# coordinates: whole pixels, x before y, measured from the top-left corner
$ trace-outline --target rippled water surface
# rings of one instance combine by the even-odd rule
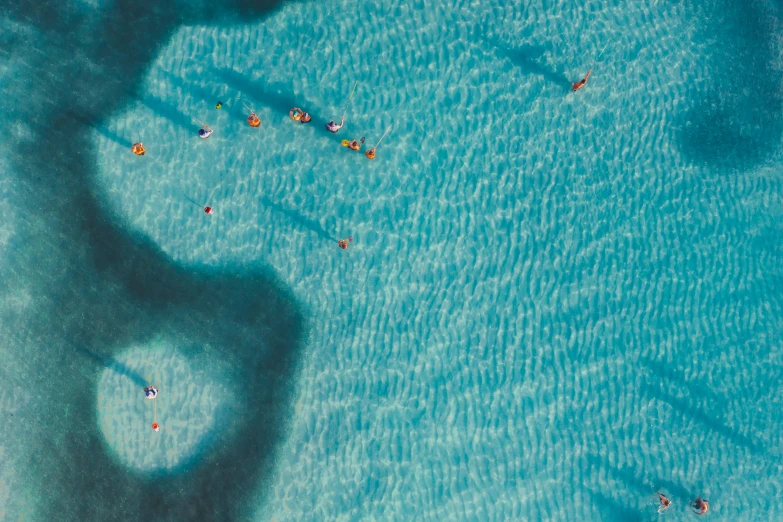
[[[783,7],[772,1],[642,2],[398,2],[163,2],[84,1],[71,3],[13,2],[2,21],[3,149],[0,203],[5,219],[0,235],[1,316],[0,380],[0,518],[10,520],[417,520],[644,521],[657,519],[655,491],[665,491],[674,502],[666,519],[690,520],[688,502],[699,495],[710,500],[710,517],[722,520],[779,520],[783,473],[781,269],[781,45]],[[340,141],[364,137],[372,147],[388,130],[372,162]],[[314,119],[306,126],[288,118],[291,107],[303,107]],[[346,112],[346,123],[336,136],[324,131],[324,124]],[[155,402],[144,400],[143,387],[152,381],[161,391]],[[588,86],[573,94],[569,86],[593,68]],[[251,109],[263,120],[259,129],[244,123]],[[196,136],[203,123],[215,129],[208,141]],[[139,139],[148,151],[142,158],[129,151]],[[347,251],[336,240],[352,236]]]

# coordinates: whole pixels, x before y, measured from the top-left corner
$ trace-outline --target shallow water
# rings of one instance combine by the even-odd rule
[[[2,405],[0,511],[9,520],[301,520],[650,520],[656,518],[654,492],[665,489],[675,504],[666,517],[686,520],[689,499],[708,497],[713,515],[728,520],[777,520],[783,470],[779,416],[781,360],[780,251],[780,10],[775,3],[714,0],[699,5],[659,2],[526,3],[382,2],[199,5],[162,2],[134,19],[125,3],[31,4],[11,9],[3,32],[10,50],[2,74],[6,123],[12,127],[0,195],[9,220],[0,238],[5,283]],[[161,433],[152,434],[143,381],[158,379]],[[364,136],[372,146],[390,126],[373,162],[341,146],[339,141]],[[345,111],[347,124],[335,137],[322,126]],[[287,118],[294,105],[314,115],[308,126]],[[568,86],[592,67],[590,83],[574,95]],[[264,128],[247,126],[248,107],[258,113]],[[216,131],[207,141],[195,134],[203,121]],[[128,151],[137,139],[148,149],[143,158]],[[45,123],[41,112],[55,108],[59,118]],[[335,243],[351,235],[347,252]]]

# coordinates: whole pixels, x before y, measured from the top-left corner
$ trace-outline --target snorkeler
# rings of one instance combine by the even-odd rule
[[[661,505],[658,510],[658,513],[662,513],[665,510],[671,506],[671,501],[664,495],[660,493],[658,493],[658,495]]]
[[[132,152],[137,155],[142,156],[144,155],[146,151],[142,143],[138,142],[132,145]]]
[[[583,79],[578,82],[574,82],[572,85],[572,91],[577,91],[585,86],[589,78],[592,71],[592,67]]]
[[[207,139],[213,132],[213,131],[209,126],[205,125],[201,127],[201,128],[198,132],[199,137],[203,139]]]
[[[311,115],[308,114],[310,113],[303,112],[299,121],[303,124],[308,123],[311,121]]]
[[[144,389],[145,395],[148,400],[151,400],[156,398],[158,393],[158,391],[154,386],[150,385]]]
[[[708,501],[699,497],[693,502],[692,507],[695,513],[700,516],[705,514],[708,512],[709,506]]]
[[[340,124],[338,126],[334,121],[330,121],[327,125],[326,123],[326,128],[329,132],[336,133],[338,132],[340,128],[344,125],[344,116],[341,120]]]
[[[358,151],[364,143],[365,141],[365,137],[362,137],[357,143],[357,140],[353,140],[349,142],[348,146],[351,150]]]
[[[218,101],[216,104],[215,108],[217,109],[221,109],[223,105],[222,102],[223,101]]]

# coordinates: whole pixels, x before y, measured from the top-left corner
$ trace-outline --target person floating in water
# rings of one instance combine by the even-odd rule
[[[223,101],[218,101],[216,104],[215,108],[217,109],[221,109],[223,105],[222,102]]]
[[[249,115],[247,119],[247,123],[252,127],[259,127],[261,123],[261,121],[259,117],[254,112]]]
[[[699,497],[693,502],[692,507],[694,512],[700,516],[705,514],[708,512],[709,506],[708,501]]]
[[[661,513],[665,510],[671,506],[671,501],[664,495],[660,493],[658,493],[658,495],[661,505],[658,510],[659,513]]]
[[[344,116],[341,120],[340,124],[338,126],[334,121],[330,121],[327,125],[326,123],[326,128],[329,132],[336,133],[338,132],[340,128],[344,125]]]
[[[365,152],[365,156],[369,159],[373,160],[376,156],[376,148],[374,147]]]
[[[299,121],[303,124],[308,123],[311,121],[311,115],[308,114],[310,113],[303,112]]]
[[[360,150],[361,146],[363,145],[365,141],[365,137],[362,137],[357,143],[357,140],[353,140],[346,145],[352,150],[356,151]]]
[[[290,110],[289,113],[290,118],[295,121],[301,121],[302,117],[304,113],[301,108],[295,107]]]
[[[142,156],[144,155],[146,151],[142,143],[138,142],[133,144],[132,148],[132,152],[137,155]]]
[[[347,239],[342,239],[338,241],[338,245],[341,249],[346,250],[347,250],[350,242],[352,242],[352,236],[348,236],[350,237],[346,240]]]
[[[154,386],[150,385],[144,389],[145,395],[147,399],[152,400],[156,398],[158,393],[158,391]]]
[[[592,68],[591,68],[583,79],[579,81],[572,84],[572,91],[577,91],[585,86],[591,74],[592,70]]]
[[[202,126],[198,133],[199,137],[203,139],[207,139],[213,132],[213,131],[209,126],[205,125],[203,126]]]

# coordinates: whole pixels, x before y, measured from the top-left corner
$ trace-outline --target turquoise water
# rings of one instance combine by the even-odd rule
[[[3,282],[0,415],[0,518],[10,520],[432,520],[657,520],[655,491],[665,490],[675,504],[663,517],[688,520],[687,503],[698,495],[709,499],[713,520],[779,520],[783,469],[781,438],[781,230],[781,5],[766,1],[648,2],[464,2],[194,3],[83,2],[12,4],[3,23],[3,121],[9,130],[2,158],[0,256]],[[374,145],[391,125],[372,162],[340,145],[340,140],[364,137]],[[347,110],[346,125],[335,137],[322,126]],[[288,119],[294,105],[314,115],[309,126]],[[590,83],[575,95],[568,88],[592,67]],[[161,389],[157,401],[145,401],[142,389],[150,381]],[[246,105],[259,113],[262,129],[248,127]],[[140,139],[148,150],[144,158],[131,155],[130,145]],[[216,131],[207,141],[196,136],[203,121]],[[345,252],[336,243],[350,235],[354,240]]]

